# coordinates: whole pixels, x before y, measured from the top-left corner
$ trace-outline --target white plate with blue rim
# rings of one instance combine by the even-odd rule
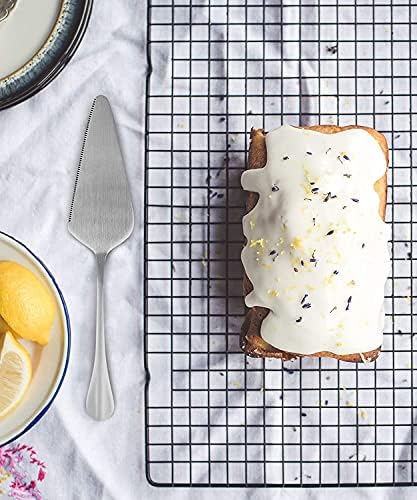
[[[86,30],[91,14],[93,0],[5,0],[4,8],[0,6],[0,110],[19,103],[37,93],[47,85],[61,72],[77,49]]]
[[[63,295],[51,273],[45,265],[31,250],[18,240],[0,231],[0,260],[7,260],[16,262],[26,267],[38,276],[50,290],[55,299],[58,312],[51,333],[50,341],[47,346],[43,347],[33,343],[19,340],[28,350],[32,358],[33,376],[28,390],[23,400],[17,408],[0,420],[0,447],[17,439],[37,424],[51,406],[61,387],[67,371],[70,353],[71,337],[69,316]]]

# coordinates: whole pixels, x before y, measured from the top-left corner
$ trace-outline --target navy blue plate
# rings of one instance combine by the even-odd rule
[[[64,68],[76,51],[85,33],[91,15],[93,0],[63,0],[63,5],[59,18],[48,40],[37,54],[22,68],[9,77],[0,80],[0,110],[8,108],[29,98],[47,86]]]

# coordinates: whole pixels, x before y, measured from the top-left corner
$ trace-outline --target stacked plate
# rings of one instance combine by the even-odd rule
[[[33,95],[50,83],[62,70],[75,52],[85,32],[91,14],[92,0],[38,0],[34,1],[16,0],[9,0],[5,5],[5,10],[0,16],[0,109],[4,109],[20,102]],[[3,4],[0,0],[0,9]]]

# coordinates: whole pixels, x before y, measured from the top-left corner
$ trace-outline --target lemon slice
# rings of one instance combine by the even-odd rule
[[[18,343],[10,332],[7,332],[4,337],[0,352],[0,418],[4,416],[12,410],[21,402],[30,383],[32,374],[32,367],[30,355],[24,347]]]

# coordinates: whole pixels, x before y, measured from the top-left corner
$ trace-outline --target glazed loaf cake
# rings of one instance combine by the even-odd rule
[[[325,125],[310,127],[283,126],[266,134],[262,129],[252,129],[247,172],[242,175],[242,186],[247,192],[247,214],[242,221],[246,244],[241,254],[244,267],[244,293],[247,312],[241,334],[241,347],[249,356],[281,358],[287,360],[305,356],[330,357],[352,362],[374,361],[380,353],[384,322],[384,286],[388,272],[389,258],[387,242],[388,232],[384,222],[386,206],[388,147],[384,136],[371,128],[355,126],[343,127]]]

